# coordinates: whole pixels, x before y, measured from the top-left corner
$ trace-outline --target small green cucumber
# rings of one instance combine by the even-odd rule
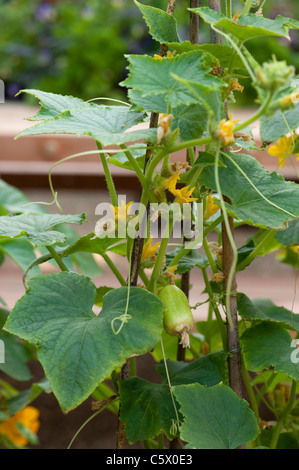
[[[181,289],[174,285],[168,285],[159,290],[159,297],[162,301],[165,307],[164,314],[164,328],[170,335],[177,336],[181,336],[180,344],[184,347],[190,347],[189,333],[193,326],[193,316],[186,296]]]

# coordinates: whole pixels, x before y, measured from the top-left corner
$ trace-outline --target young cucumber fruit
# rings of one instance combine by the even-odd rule
[[[159,296],[165,306],[164,315],[164,328],[170,335],[177,336],[181,336],[180,344],[184,347],[190,347],[189,333],[193,326],[193,316],[186,296],[181,289],[174,285],[168,285],[159,291]]]

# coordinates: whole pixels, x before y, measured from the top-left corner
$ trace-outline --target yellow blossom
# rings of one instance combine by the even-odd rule
[[[217,134],[219,138],[220,141],[226,146],[230,144],[230,143],[234,141],[234,137],[233,130],[236,124],[239,120],[239,119],[232,121],[232,115],[231,113],[229,120],[225,120],[225,119],[221,120],[219,124],[219,128]]]
[[[39,411],[35,408],[31,406],[27,406],[16,413],[5,421],[0,422],[0,435],[4,436],[11,442],[17,446],[22,447],[28,443],[28,439],[21,434],[16,425],[19,423],[29,429],[32,433],[36,434],[38,431],[40,426],[39,417]]]
[[[237,79],[232,79],[229,85],[229,91],[234,91],[234,90],[238,91],[243,92],[244,88],[244,86],[240,85],[240,84]]]
[[[122,199],[121,204],[121,206],[111,206],[113,211],[114,211],[115,217],[115,221],[120,220],[120,221],[125,223],[127,218],[128,218],[130,206],[133,204],[133,201],[132,201],[125,205],[125,203]]]
[[[158,145],[160,143],[162,138],[166,136],[170,133],[170,122],[173,117],[173,115],[171,114],[164,114],[164,113],[160,115],[160,116],[157,129],[157,141]]]
[[[169,58],[173,57],[173,55],[171,51],[168,51],[166,57]],[[162,59],[164,58],[160,55],[156,54],[154,54],[154,58],[157,59]]]
[[[197,200],[197,198],[192,198],[190,197],[195,188],[195,187],[189,189],[189,186],[186,186],[180,189],[176,189],[176,184],[179,179],[180,171],[179,172],[173,175],[162,184],[165,186],[175,197],[176,195],[176,200],[179,204],[192,202]]]
[[[142,252],[141,261],[142,262],[153,257],[156,253],[160,244],[160,242],[158,242],[154,245],[152,245],[152,243],[153,237],[149,237],[151,238],[144,244]]]
[[[277,141],[276,144],[271,145],[268,150],[268,153],[272,156],[278,157],[279,167],[283,168],[286,158],[292,153],[293,145],[293,140],[297,139],[297,135],[289,136],[289,137],[285,136],[284,136]],[[299,154],[295,154],[295,155],[299,155]]]
[[[299,91],[296,91],[289,94],[279,100],[279,102],[280,106],[284,108],[287,107],[291,106],[293,104],[297,103],[299,99]]]
[[[213,215],[218,212],[219,208],[219,206],[215,204],[215,201],[220,201],[215,197],[213,197],[209,194],[207,198],[206,209],[204,217],[206,219],[208,219]]]

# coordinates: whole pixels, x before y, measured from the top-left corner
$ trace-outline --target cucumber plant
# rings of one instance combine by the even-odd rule
[[[64,413],[76,408],[90,396],[97,397],[97,409],[90,418],[100,419],[99,413],[106,408],[118,415],[116,445],[119,450],[140,440],[146,448],[257,448],[298,447],[298,391],[299,365],[297,343],[299,323],[296,313],[267,299],[251,299],[238,289],[238,273],[260,257],[277,251],[282,262],[298,270],[299,183],[285,180],[279,172],[269,173],[249,152],[268,149],[269,154],[278,158],[277,171],[299,154],[296,129],[299,125],[299,82],[293,66],[274,58],[260,65],[246,47],[252,38],[278,37],[288,40],[290,30],[299,28],[299,21],[281,16],[272,19],[263,17],[264,1],[250,0],[237,2],[213,0],[203,7],[193,0],[185,13],[191,15],[190,40],[180,40],[175,15],[175,0],[169,0],[166,12],[135,0],[151,36],[161,46],[156,55],[127,55],[128,77],[120,84],[127,89],[128,101],[104,104],[102,97],[87,101],[33,89],[22,90],[40,100],[41,110],[31,119],[40,121],[17,136],[67,133],[94,138],[106,179],[113,217],[97,222],[94,232],[73,240],[54,229],[60,223],[82,223],[84,216],[38,214],[29,208],[0,217],[1,244],[25,242],[33,249],[43,247],[42,256],[34,258],[24,270],[27,291],[7,316],[2,333],[21,338],[33,350],[43,367],[48,385]],[[85,253],[101,255],[121,286],[94,285],[92,273],[76,272],[69,259]],[[141,185],[138,215],[131,213],[132,202],[119,204],[118,194],[109,165],[116,165],[134,172]],[[193,320],[188,299],[191,286],[189,275],[192,270],[200,270],[205,287],[195,307],[207,306],[206,321]],[[139,377],[135,365],[135,356],[150,353],[156,361],[162,383],[154,384]],[[235,118],[230,108],[249,85],[256,91],[256,109],[243,121]],[[243,246],[237,247],[234,228],[248,225],[257,229]],[[172,237],[176,219],[190,226],[173,249]],[[205,22],[211,29],[211,44],[198,44],[198,27]],[[162,219],[165,230],[156,244],[148,228],[152,222]],[[109,251],[127,259],[127,281],[109,255]],[[49,259],[56,262],[57,272],[46,274],[35,272],[39,265]],[[2,402],[2,422],[15,412],[7,399]],[[254,141],[250,125],[259,121],[262,146]],[[54,202],[62,212],[52,179],[52,171],[57,163],[50,170],[49,179]],[[197,205],[202,208],[202,234],[193,230],[198,221]],[[172,162],[171,155],[186,150],[185,162]],[[272,415],[268,421],[262,414],[262,403]],[[100,314],[94,314],[93,305],[102,306]],[[150,205],[157,208],[152,215],[146,210]],[[58,163],[83,155],[75,154]]]

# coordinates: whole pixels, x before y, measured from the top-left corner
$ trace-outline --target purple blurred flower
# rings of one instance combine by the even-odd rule
[[[54,15],[54,9],[52,5],[48,2],[46,1],[42,1],[39,5],[35,13],[36,20],[37,19],[41,21],[50,21],[53,19]]]
[[[22,88],[19,83],[12,82],[7,84],[6,85],[5,89],[7,97],[10,98],[14,97],[20,90]]]

